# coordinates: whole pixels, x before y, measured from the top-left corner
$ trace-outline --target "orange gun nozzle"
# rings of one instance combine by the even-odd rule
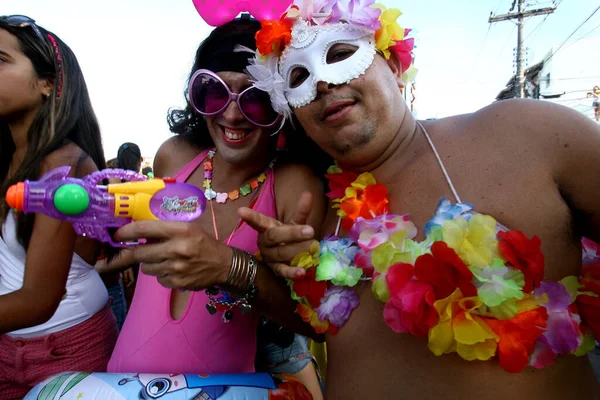
[[[10,186],[7,192],[6,196],[6,200],[9,206],[14,209],[19,211],[23,211],[24,206],[25,188],[25,184],[22,182],[17,183],[17,184]]]

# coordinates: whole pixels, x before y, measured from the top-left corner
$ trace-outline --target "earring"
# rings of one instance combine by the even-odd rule
[[[280,132],[277,140],[276,149],[279,150],[285,150],[286,146],[286,138],[284,134]]]

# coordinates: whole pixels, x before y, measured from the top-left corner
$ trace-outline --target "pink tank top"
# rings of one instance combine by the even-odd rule
[[[207,311],[206,306],[208,299],[204,291],[192,292],[185,310],[179,320],[173,320],[170,313],[171,290],[160,285],[155,277],[146,275],[140,271],[132,303],[108,366],[108,372],[133,373],[189,373],[193,374],[238,373],[253,373],[256,351],[256,336],[258,316],[253,313],[245,316],[238,309],[234,309],[234,318],[227,324],[222,322],[220,314],[210,315]],[[271,169],[254,205],[255,210],[271,217],[277,218],[274,194],[274,177]],[[243,222],[232,234],[230,245],[252,253],[257,252],[257,232]],[[178,182],[185,182],[208,154],[205,150],[183,168],[175,177]]]

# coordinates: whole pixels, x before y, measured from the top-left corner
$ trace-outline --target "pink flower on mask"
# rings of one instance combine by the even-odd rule
[[[294,1],[290,8],[292,11],[288,11],[288,17],[294,18],[298,17],[305,21],[311,22],[317,25],[321,25],[330,21],[330,19],[333,7],[337,0],[315,0],[307,2],[306,0],[294,0]],[[297,8],[297,13],[293,11],[293,7]]]
[[[381,14],[381,10],[377,8],[371,7],[375,2],[375,0],[338,0],[333,7],[330,22],[336,22],[343,21],[364,27],[372,31],[377,31],[381,26],[381,22],[378,20]]]

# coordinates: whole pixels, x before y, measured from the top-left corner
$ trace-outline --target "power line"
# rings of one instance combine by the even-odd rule
[[[491,30],[492,24],[488,25],[488,30],[486,34],[482,43],[482,45],[479,51],[475,61],[472,67],[471,71],[469,75],[470,77],[469,81],[473,80],[474,72],[478,64],[483,51],[490,32]]]
[[[528,40],[546,21],[550,15],[551,14],[549,14],[544,17],[544,18],[530,33],[524,40],[524,42]]]
[[[500,8],[500,7],[504,1],[505,0],[500,0],[500,1],[495,11],[494,10],[494,14],[496,14]]]
[[[599,28],[600,28],[600,24],[596,26],[596,27],[589,31],[585,34],[581,36],[578,40],[580,40],[586,37],[591,33]]]
[[[593,15],[600,10],[600,6],[598,6],[578,27],[569,35],[553,53],[547,58],[546,57],[546,61],[551,59],[566,43],[585,23],[591,19]]]
[[[514,32],[516,28],[516,24],[515,23],[511,32],[507,37],[507,39],[499,52],[494,64],[497,64],[497,62],[500,58],[504,50],[508,44],[511,39],[511,37]]]
[[[574,77],[560,78],[556,78],[550,79],[550,81],[569,80],[579,80],[596,79],[600,79],[600,76],[590,76],[588,77]]]

